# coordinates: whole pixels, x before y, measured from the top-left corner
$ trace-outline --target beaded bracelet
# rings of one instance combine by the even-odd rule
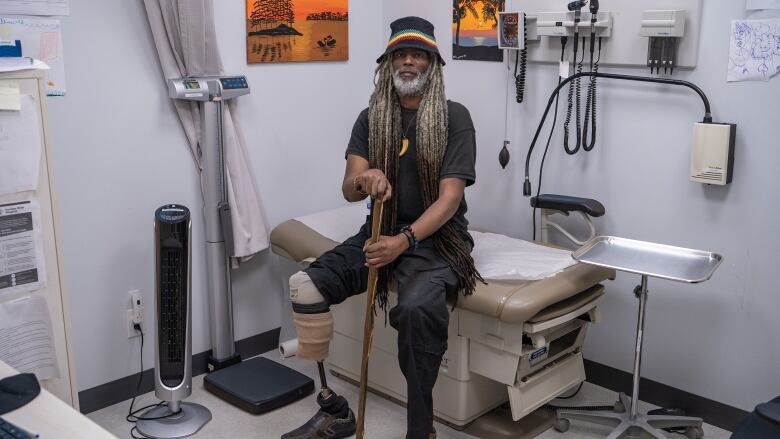
[[[409,243],[409,247],[415,250],[418,246],[419,242],[415,236],[410,226],[405,226],[401,228],[401,233],[403,233],[406,237]]]

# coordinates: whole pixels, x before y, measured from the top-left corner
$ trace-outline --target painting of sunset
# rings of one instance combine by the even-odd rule
[[[246,0],[247,63],[266,63],[312,61],[339,61],[348,60],[348,0]]]
[[[503,51],[498,49],[497,31],[498,13],[504,10],[504,0],[453,0],[453,59],[460,60],[503,61]]]

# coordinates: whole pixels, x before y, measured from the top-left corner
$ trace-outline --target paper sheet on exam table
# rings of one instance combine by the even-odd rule
[[[556,249],[498,234],[470,231],[475,243],[472,253],[476,267],[484,279],[505,280],[538,280],[553,276],[576,263],[569,250]]]

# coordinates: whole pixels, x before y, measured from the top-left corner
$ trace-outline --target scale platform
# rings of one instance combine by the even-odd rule
[[[591,240],[578,250],[572,253],[573,258],[584,263],[647,276],[688,283],[698,283],[708,280],[723,259],[721,255],[710,252],[609,236],[599,236]]]
[[[255,357],[234,365],[209,373],[204,379],[204,387],[210,392],[239,408],[253,414],[261,414],[294,402],[314,392],[315,386],[312,379],[288,367],[263,357]]]

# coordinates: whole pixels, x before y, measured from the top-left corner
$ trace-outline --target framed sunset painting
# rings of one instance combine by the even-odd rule
[[[453,0],[453,19],[452,23],[453,41],[453,60],[503,61],[503,51],[498,48],[497,28],[499,12],[504,11],[504,0]]]
[[[258,63],[296,62],[305,61],[341,61],[348,60],[348,0],[246,0],[246,39],[247,63]]]

